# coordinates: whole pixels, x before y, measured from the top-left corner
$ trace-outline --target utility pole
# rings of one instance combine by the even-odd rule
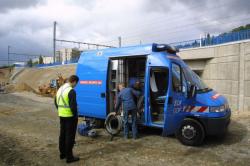
[[[121,47],[121,36],[118,37],[119,47]]]
[[[9,62],[10,50],[10,46],[8,44],[8,68],[9,66]]]
[[[58,51],[59,60],[60,64],[62,62],[61,53],[62,52]]]
[[[54,22],[53,35],[53,55],[54,53],[53,61],[55,64],[56,50],[56,26],[57,22],[55,20]]]
[[[67,54],[68,56],[67,47],[65,50],[66,63],[67,65]]]

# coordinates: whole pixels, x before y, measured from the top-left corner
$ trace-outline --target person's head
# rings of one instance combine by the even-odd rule
[[[134,85],[135,90],[136,89],[140,89],[140,80],[137,80]]]
[[[68,80],[68,81],[72,87],[73,88],[76,86],[79,80],[79,77],[75,75],[71,75]]]
[[[118,89],[121,91],[124,87],[125,89],[125,84],[123,83],[119,83],[118,85]]]
[[[139,79],[135,77],[131,77],[129,80],[129,87],[137,89],[140,89],[140,80]]]

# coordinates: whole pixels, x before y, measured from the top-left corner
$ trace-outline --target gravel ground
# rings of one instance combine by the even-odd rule
[[[197,147],[190,147],[180,144],[174,136],[165,138],[161,137],[161,131],[156,129],[148,128],[144,128],[139,130],[141,137],[137,140],[126,140],[122,139],[122,135],[110,141],[110,136],[106,133],[104,129],[98,129],[98,138],[90,138],[77,135],[76,141],[77,143],[74,149],[74,153],[81,158],[80,162],[70,165],[121,165],[125,166],[140,165],[207,165],[230,165],[245,166],[250,164],[250,112],[238,115],[233,115],[227,136],[223,138],[210,137],[205,140],[204,145]],[[19,93],[0,94],[0,165],[66,165],[64,160],[59,160],[58,149],[58,141],[59,123],[57,115],[54,108],[52,99],[38,96],[32,93],[24,92]]]

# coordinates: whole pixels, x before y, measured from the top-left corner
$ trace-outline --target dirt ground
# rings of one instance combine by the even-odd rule
[[[0,68],[0,84],[9,82],[9,78],[11,74],[12,70],[11,68]]]
[[[230,165],[245,166],[250,164],[250,114],[233,115],[228,134],[224,139],[211,137],[207,138],[203,146],[199,147],[190,147],[180,144],[174,136],[170,137],[161,137],[161,131],[148,128],[139,130],[141,137],[137,140],[125,140],[121,137],[115,137],[113,141],[110,141],[110,136],[106,133],[104,129],[98,129],[98,138],[90,138],[77,135],[76,141],[77,143],[74,149],[74,153],[81,158],[80,162],[70,165],[121,165],[125,166],[140,165],[207,165]],[[64,160],[59,160],[58,147],[58,141],[59,123],[57,115],[54,108],[52,99],[39,96],[29,92],[18,92],[7,94],[0,94],[0,165],[62,165],[66,165]]]

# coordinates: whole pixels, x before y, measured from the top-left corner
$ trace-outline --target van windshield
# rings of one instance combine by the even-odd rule
[[[196,85],[197,89],[198,94],[199,93],[203,93],[213,90],[207,86],[195,72],[194,72],[187,66],[188,67],[184,67],[183,70],[185,77],[189,86],[192,85]]]

